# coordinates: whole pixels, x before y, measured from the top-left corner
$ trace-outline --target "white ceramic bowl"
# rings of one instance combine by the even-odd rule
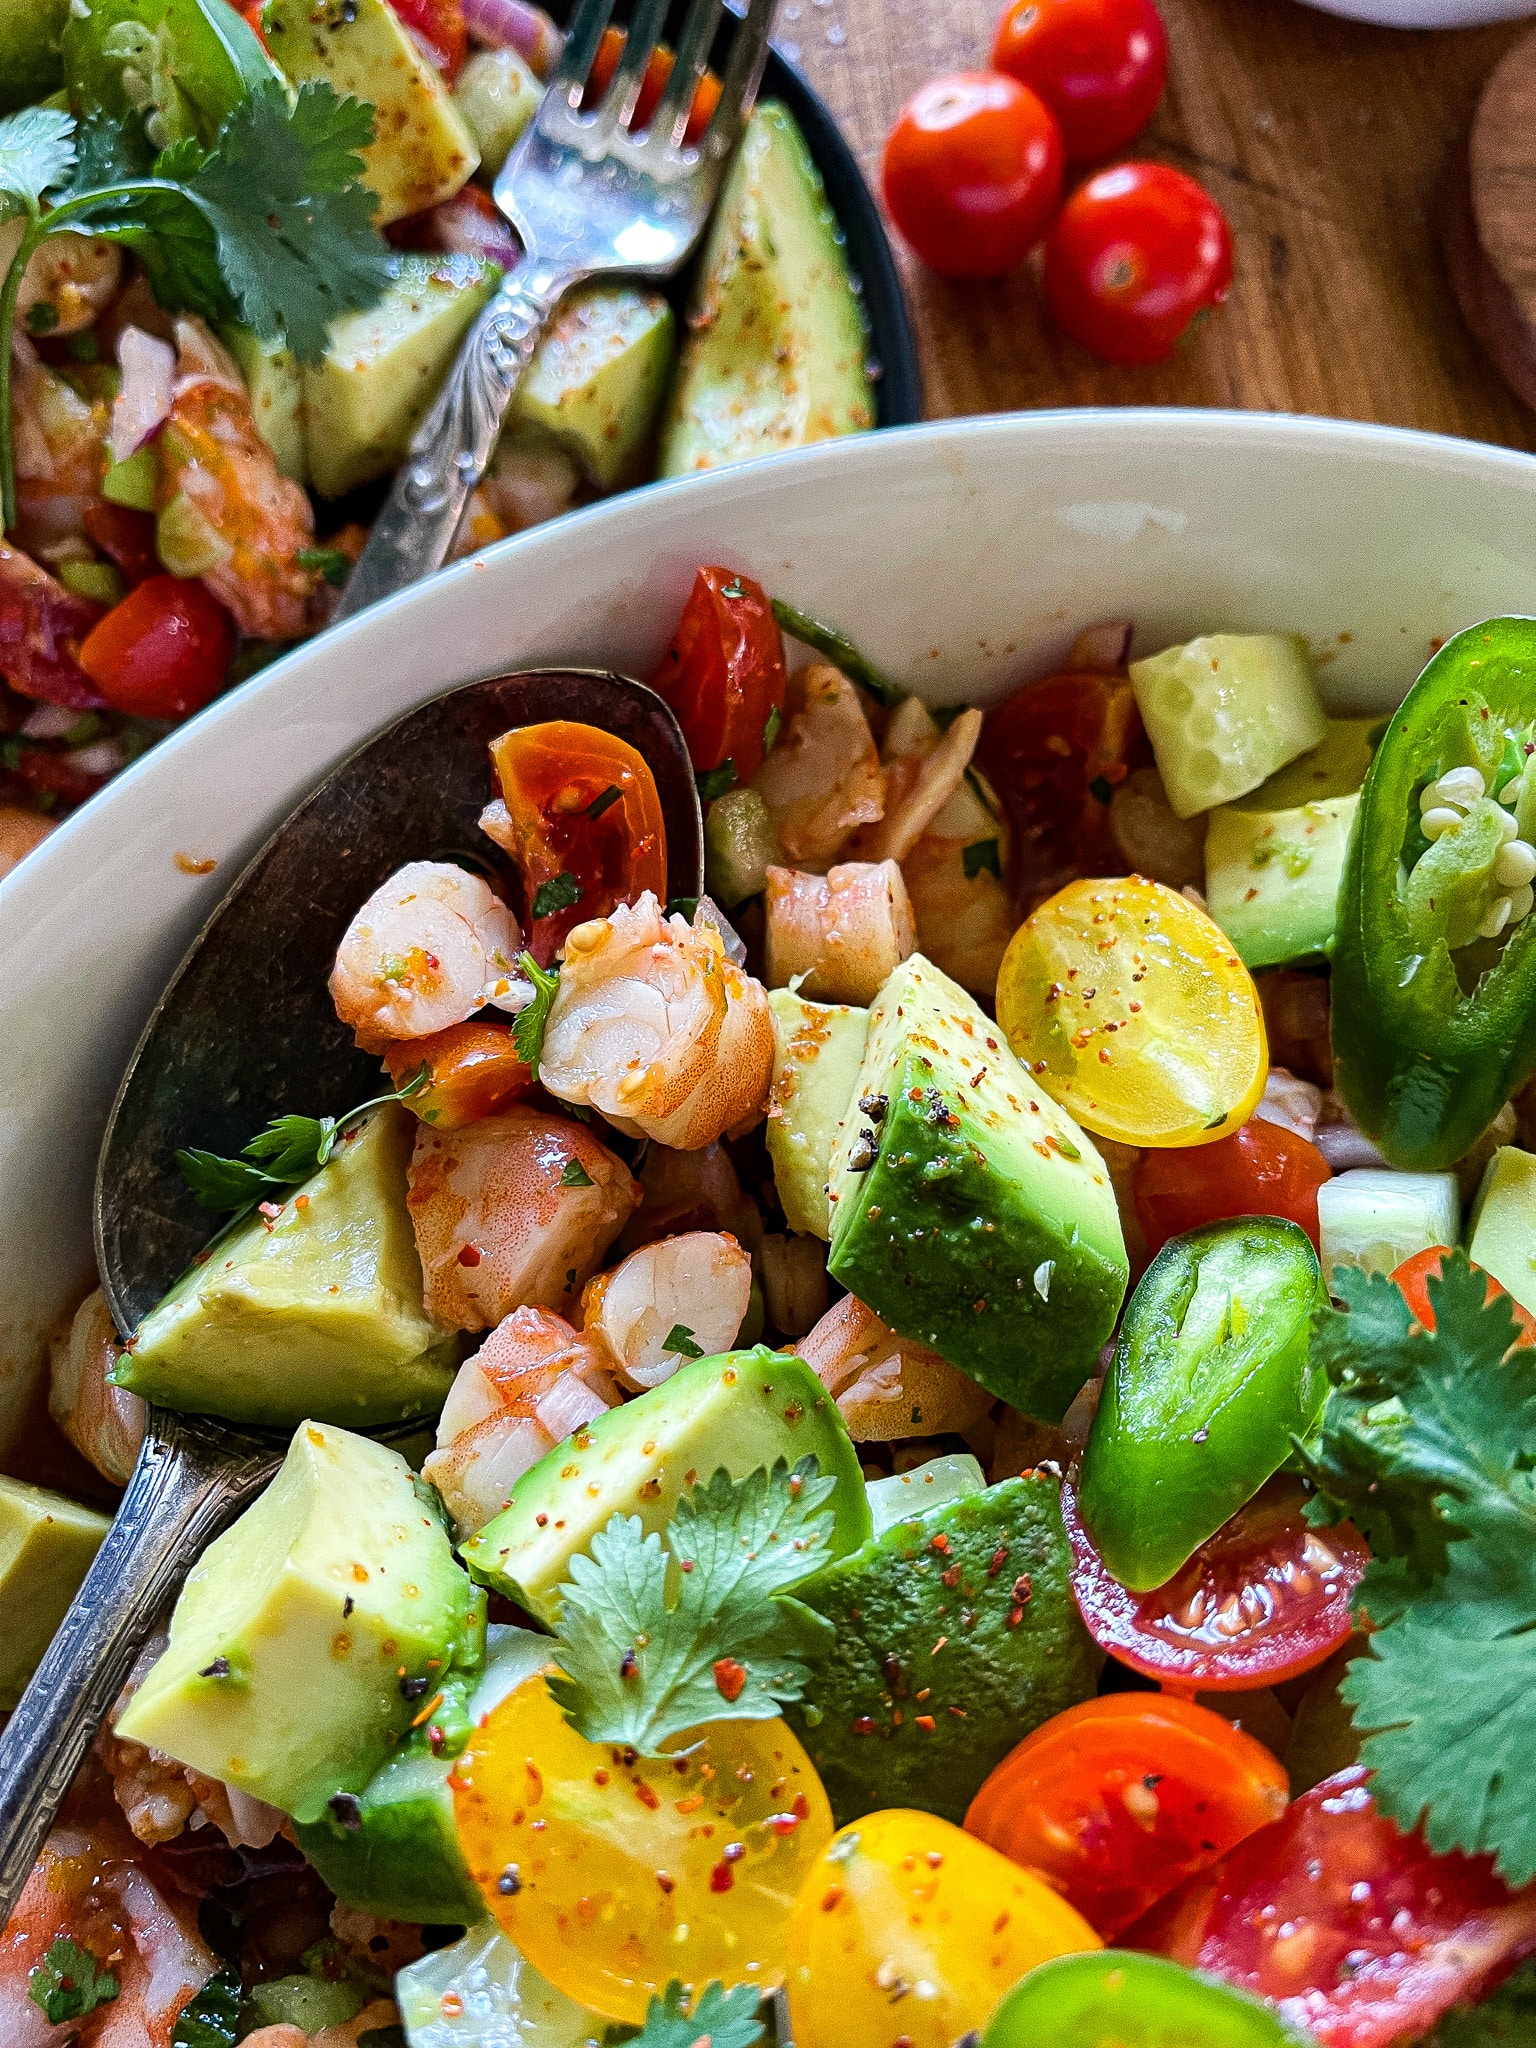
[[[1436,29],[1459,28],[1506,21],[1536,13],[1536,0],[1304,0],[1304,4],[1336,15],[1381,26],[1408,29]]]
[[[505,543],[306,646],[209,709],[73,816],[0,887],[0,1450],[19,1419],[49,1325],[91,1284],[90,1193],[99,1134],[116,1082],[152,1002],[190,939],[261,839],[323,772],[376,728],[445,687],[509,668],[564,660],[650,673],[699,562],[726,562],[849,632],[892,674],[936,701],[991,700],[1060,659],[1080,626],[1105,617],[1132,617],[1143,651],[1207,629],[1295,630],[1309,636],[1333,701],[1368,708],[1395,703],[1439,638],[1497,611],[1536,612],[1536,459],[1507,450],[1379,428],[1250,414],[1122,411],[1048,413],[947,423],[831,444],[620,498]]]

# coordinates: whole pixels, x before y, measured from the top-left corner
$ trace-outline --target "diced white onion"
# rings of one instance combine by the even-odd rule
[[[118,343],[118,361],[122,376],[121,389],[114,400],[110,436],[114,463],[123,463],[149,442],[170,411],[176,359],[175,350],[166,342],[131,325],[123,330]]]

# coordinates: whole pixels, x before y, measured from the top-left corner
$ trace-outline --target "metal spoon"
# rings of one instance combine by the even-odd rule
[[[702,820],[688,752],[670,709],[646,686],[606,672],[565,670],[505,675],[454,689],[394,722],[335,769],[280,827],[239,878],[185,957],[146,1026],[120,1086],[99,1155],[94,1220],[100,1280],[120,1331],[127,1337],[213,1232],[175,1168],[174,1151],[188,1142],[232,1155],[273,1116],[290,1110],[337,1115],[378,1091],[378,1061],[357,1051],[331,1006],[325,983],[337,945],[358,905],[405,861],[468,854],[495,870],[497,854],[476,823],[493,792],[487,744],[510,728],[560,717],[601,727],[635,745],[654,773],[667,829],[669,894],[690,898],[703,892]],[[152,1408],[142,1451],[109,1534],[0,1740],[0,1926],[7,1921],[68,1786],[156,1621],[204,1547],[273,1476],[287,1447],[287,1434]],[[372,1432],[387,1439],[420,1432],[420,1420]]]

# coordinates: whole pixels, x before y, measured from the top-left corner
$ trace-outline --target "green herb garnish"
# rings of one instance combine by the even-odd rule
[[[299,566],[318,573],[329,586],[340,589],[346,582],[353,564],[353,558],[343,549],[316,547],[299,549],[294,557]]]
[[[621,792],[617,786],[609,785],[587,808],[586,816],[593,822],[597,821],[611,805],[620,800]]]
[[[651,1997],[642,2029],[630,2042],[629,2048],[702,2048],[755,2048],[767,2031],[759,2015],[761,1994],[752,1984],[741,1984],[727,1990],[718,1979],[707,1984],[695,2000],[689,2001],[681,1981],[672,1980],[661,1997]]]
[[[733,760],[728,758],[715,768],[694,773],[700,802],[706,804],[712,802],[729,791],[736,783],[738,778]]]
[[[363,1116],[382,1105],[411,1098],[427,1086],[431,1072],[425,1061],[403,1085],[360,1105],[339,1119],[286,1114],[273,1120],[244,1147],[239,1158],[228,1158],[200,1149],[177,1150],[176,1164],[199,1206],[216,1211],[236,1211],[243,1215],[277,1191],[280,1200],[290,1188],[311,1178],[332,1156],[336,1145]]]
[[[570,872],[563,871],[555,877],[539,884],[534,896],[531,908],[532,919],[538,920],[575,905],[585,892]]]
[[[905,694],[866,659],[846,636],[776,597],[772,602],[772,609],[781,629],[822,655],[852,681],[869,691],[882,705],[893,707],[902,701]]]
[[[674,1324],[664,1341],[663,1349],[668,1352],[674,1352],[691,1359],[703,1357],[705,1353],[695,1340],[693,1329],[681,1324]]]
[[[985,870],[1001,880],[1001,866],[998,839],[994,837],[969,843],[962,850],[962,864],[966,879],[972,880]]]
[[[763,731],[763,744],[765,756],[773,750],[782,728],[783,716],[780,706],[774,705],[766,718]]]
[[[527,951],[520,955],[517,963],[519,970],[533,985],[535,993],[532,1001],[513,1019],[512,1030],[514,1048],[524,1064],[537,1073],[547,1021],[558,986],[559,966],[547,970],[540,968]]]
[[[577,1158],[568,1160],[562,1171],[559,1185],[564,1188],[592,1188],[596,1183]]]
[[[94,1956],[70,1939],[61,1937],[52,1943],[40,1963],[33,1967],[28,1976],[28,1996],[52,2025],[60,2025],[83,2017],[117,1997],[121,1987],[117,1977],[99,1966]]]
[[[172,2039],[172,2048],[232,2048],[240,2033],[241,1978],[239,1970],[231,1966],[219,1971],[182,2010],[178,2017]]]

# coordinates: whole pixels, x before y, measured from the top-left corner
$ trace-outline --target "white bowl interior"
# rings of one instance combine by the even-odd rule
[[[566,661],[650,673],[699,562],[723,561],[846,631],[895,677],[934,701],[990,701],[1060,660],[1078,629],[1097,618],[1132,618],[1141,651],[1207,630],[1294,630],[1309,639],[1334,706],[1385,709],[1398,699],[1438,641],[1483,616],[1536,610],[1536,460],[1513,452],[1393,430],[1249,414],[1107,411],[1035,414],[949,423],[831,444],[626,496],[513,540],[305,646],[194,720],[66,822],[0,889],[0,1457],[13,1441],[49,1330],[91,1284],[90,1197],[99,1134],[119,1076],[150,1007],[190,939],[266,834],[329,767],[382,724],[452,684],[517,667]]]

